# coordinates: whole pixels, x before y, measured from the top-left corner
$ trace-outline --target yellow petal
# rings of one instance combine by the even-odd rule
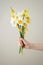
[[[25,17],[25,13],[23,11],[22,16]]]
[[[15,9],[11,9],[11,15],[14,15],[16,9],[14,8]]]
[[[29,23],[30,23],[31,20],[29,16],[27,17],[26,18],[26,22]]]
[[[27,12],[25,13],[28,13],[30,11],[27,9],[23,11]]]
[[[27,27],[27,23],[24,23],[24,27]]]
[[[14,18],[17,16],[13,15],[10,17]]]
[[[25,11],[24,9],[25,16],[28,16],[28,12],[29,12],[27,8]]]
[[[18,19],[18,16],[15,16],[16,19]]]

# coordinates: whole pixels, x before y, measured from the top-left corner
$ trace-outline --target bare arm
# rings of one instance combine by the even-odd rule
[[[43,51],[43,44],[39,43],[41,44],[37,43],[38,44],[31,43],[28,41],[24,39],[20,38],[19,41],[19,45],[22,46],[24,45],[24,48],[36,50],[40,50]]]
[[[31,44],[31,49],[38,50],[39,50],[43,51],[43,44],[39,43],[41,44],[36,43],[38,44]]]

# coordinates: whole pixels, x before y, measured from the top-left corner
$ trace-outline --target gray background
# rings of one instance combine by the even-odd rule
[[[10,23],[10,17],[11,19],[10,14],[10,7],[14,8],[14,7],[18,10],[16,11],[21,11],[27,8],[29,8],[30,12],[29,14],[32,20],[31,23],[28,28],[29,28],[29,30],[26,37],[25,38],[32,43],[43,43],[43,0],[0,0],[0,65],[43,65],[43,51],[31,50],[27,49],[29,50],[25,49],[24,48],[24,52],[23,55],[19,55],[18,50],[18,45],[19,31],[18,33],[17,28],[13,28]]]

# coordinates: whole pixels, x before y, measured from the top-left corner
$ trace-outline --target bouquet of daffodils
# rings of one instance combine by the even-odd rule
[[[16,11],[15,7],[14,9],[11,9],[11,22],[12,26],[16,26],[18,28],[20,35],[20,37],[24,39],[26,32],[28,29],[28,27],[27,27],[30,22],[30,18],[28,14],[29,10],[28,12],[28,9],[23,10],[20,14],[20,12],[16,12]],[[20,46],[19,51],[19,53],[23,53],[23,50],[24,46]]]

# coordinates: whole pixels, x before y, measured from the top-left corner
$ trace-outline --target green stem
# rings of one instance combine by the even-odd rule
[[[24,26],[22,26],[22,31],[20,31],[20,38],[23,38],[24,40]],[[23,48],[25,47],[21,46],[19,48],[19,55],[20,53],[23,54]]]

